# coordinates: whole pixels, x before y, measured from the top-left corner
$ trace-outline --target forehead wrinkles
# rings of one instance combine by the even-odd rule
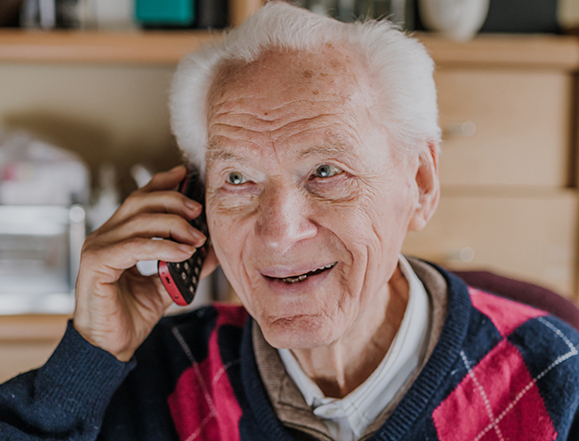
[[[274,108],[269,108],[265,111],[261,110],[268,98],[255,97],[251,98],[244,97],[237,99],[233,102],[228,102],[223,105],[216,105],[208,123],[210,129],[219,132],[230,129],[237,129],[255,132],[269,132],[275,140],[278,132],[299,130],[311,125],[321,128],[329,124],[335,124],[349,117],[352,112],[345,103],[344,97],[339,96],[330,96],[314,101],[302,99],[293,100]]]
[[[267,147],[286,146],[305,146],[313,141],[317,144],[329,146],[337,142],[341,144],[362,144],[361,129],[361,124],[357,124],[358,118],[351,110],[341,108],[337,101],[329,101],[322,104],[327,108],[327,112],[320,112],[319,102],[314,111],[309,111],[305,102],[301,101],[295,101],[286,106],[296,109],[294,113],[290,111],[288,117],[274,120],[264,120],[249,112],[237,112],[233,111],[214,116],[210,124],[210,136],[207,154],[207,161],[217,159],[232,159],[231,155],[222,155],[218,153],[225,145],[230,150],[238,151],[238,157],[242,151],[254,155],[260,152],[267,155]],[[282,149],[288,155],[299,154],[300,149]]]
[[[368,71],[360,56],[347,50],[339,53],[332,45],[326,45],[317,54],[290,52],[267,52],[250,64],[238,61],[229,62],[218,69],[207,96],[208,132],[211,138],[227,138],[232,140],[244,138],[256,147],[264,142],[283,142],[304,131],[333,126],[335,130],[341,128],[353,136],[367,124],[368,104],[371,96]],[[210,139],[210,144],[215,146],[215,139]]]

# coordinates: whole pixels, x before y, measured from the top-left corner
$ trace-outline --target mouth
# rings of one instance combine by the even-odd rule
[[[293,284],[303,282],[309,278],[328,271],[332,269],[338,262],[333,263],[329,264],[308,272],[296,275],[285,277],[276,277],[264,275],[267,279],[275,281],[279,281],[283,282],[287,284]]]

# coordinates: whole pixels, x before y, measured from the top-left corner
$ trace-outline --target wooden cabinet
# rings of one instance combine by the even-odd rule
[[[517,186],[565,187],[569,182],[571,109],[572,105],[573,79],[567,72],[554,70],[442,68],[436,72],[436,82],[438,90],[441,127],[443,131],[442,156],[440,164],[440,179],[443,186],[473,187],[478,186],[508,187]]]
[[[449,190],[441,200],[437,212],[423,231],[408,234],[404,251],[458,270],[474,269],[487,270],[545,286],[570,298],[574,297],[575,278],[574,263],[577,240],[577,198],[574,190],[552,190],[514,195],[454,194]]]
[[[509,37],[485,36],[468,43],[454,43],[434,38],[424,38],[425,45],[430,49],[437,66],[435,77],[437,85],[441,127],[443,131],[442,153],[440,161],[441,198],[438,210],[424,231],[409,234],[403,248],[404,252],[431,260],[453,269],[469,270],[484,269],[546,286],[578,302],[577,283],[577,193],[573,179],[574,174],[575,86],[579,62],[577,41],[569,38]]]

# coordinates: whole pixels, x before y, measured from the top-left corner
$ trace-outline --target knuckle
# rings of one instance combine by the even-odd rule
[[[114,248],[114,252],[120,254],[118,255],[123,255],[133,253],[135,249],[135,244],[134,240],[126,240],[116,244]]]
[[[141,202],[144,195],[142,193],[137,190],[128,195],[125,199],[121,207],[127,207],[135,205],[137,205]]]
[[[81,250],[81,254],[85,254],[92,251],[95,247],[97,241],[96,238],[96,233],[94,232],[87,236],[82,245]]]
[[[176,224],[178,225],[187,221],[179,214],[171,213],[167,215],[167,221],[171,223],[172,224]]]
[[[184,218],[179,216],[175,216],[175,218],[173,222],[171,222],[170,227],[172,231],[185,233],[189,231],[191,227],[191,223],[190,225]]]
[[[189,198],[182,194],[177,192],[171,192],[174,193],[170,199],[168,198],[164,199],[164,204],[166,208],[166,211],[182,215],[186,214],[188,210],[189,202],[188,203]]]
[[[141,213],[136,213],[131,220],[132,223],[137,224],[137,225],[150,223],[152,221],[152,217],[149,213],[145,213],[139,212]]]
[[[127,252],[132,253],[139,249],[144,247],[148,244],[148,240],[143,238],[137,237],[125,241],[121,243],[121,249],[122,249]]]
[[[153,175],[149,182],[142,188],[150,188],[155,187],[159,184],[162,179],[163,176],[163,172],[161,172]]]
[[[83,255],[83,256],[90,252],[91,248],[91,245],[86,241],[85,241],[82,246],[81,249],[81,255]]]
[[[81,261],[90,266],[92,266],[92,264],[98,260],[98,253],[96,249],[92,248],[87,248],[82,251],[81,257]]]

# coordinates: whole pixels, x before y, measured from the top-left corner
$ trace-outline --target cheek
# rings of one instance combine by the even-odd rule
[[[225,243],[226,244],[235,244],[240,236],[241,231],[248,223],[248,221],[257,210],[257,199],[254,195],[240,194],[232,194],[218,189],[207,193],[207,214],[209,231],[215,244]]]
[[[208,224],[214,250],[224,273],[227,279],[245,307],[251,315],[255,317],[257,304],[253,294],[256,290],[256,279],[251,276],[251,264],[247,258],[250,241],[254,228],[254,221],[253,210],[244,210],[227,209],[222,205],[208,204]]]
[[[237,275],[241,270],[240,266],[242,262],[243,248],[248,232],[248,227],[247,222],[239,221],[244,217],[234,211],[226,214],[221,210],[216,210],[214,206],[210,206],[207,212],[209,232],[214,250],[219,261],[228,278],[233,274]]]
[[[385,183],[379,188],[375,187],[364,194],[350,210],[339,217],[345,225],[340,227],[344,232],[342,236],[353,257],[353,272],[357,274],[363,274],[365,288],[370,288],[369,284],[380,284],[387,280],[389,274],[395,267],[405,236],[413,205],[412,198],[406,187],[404,182],[393,180]]]
[[[389,174],[390,178],[385,181],[375,193],[366,199],[367,205],[377,229],[386,228],[388,232],[388,236],[395,235],[393,236],[405,235],[407,224],[409,221],[410,215],[415,205],[416,198],[415,191],[408,173],[397,172],[394,170]],[[391,237],[397,241],[401,238],[398,237]]]

